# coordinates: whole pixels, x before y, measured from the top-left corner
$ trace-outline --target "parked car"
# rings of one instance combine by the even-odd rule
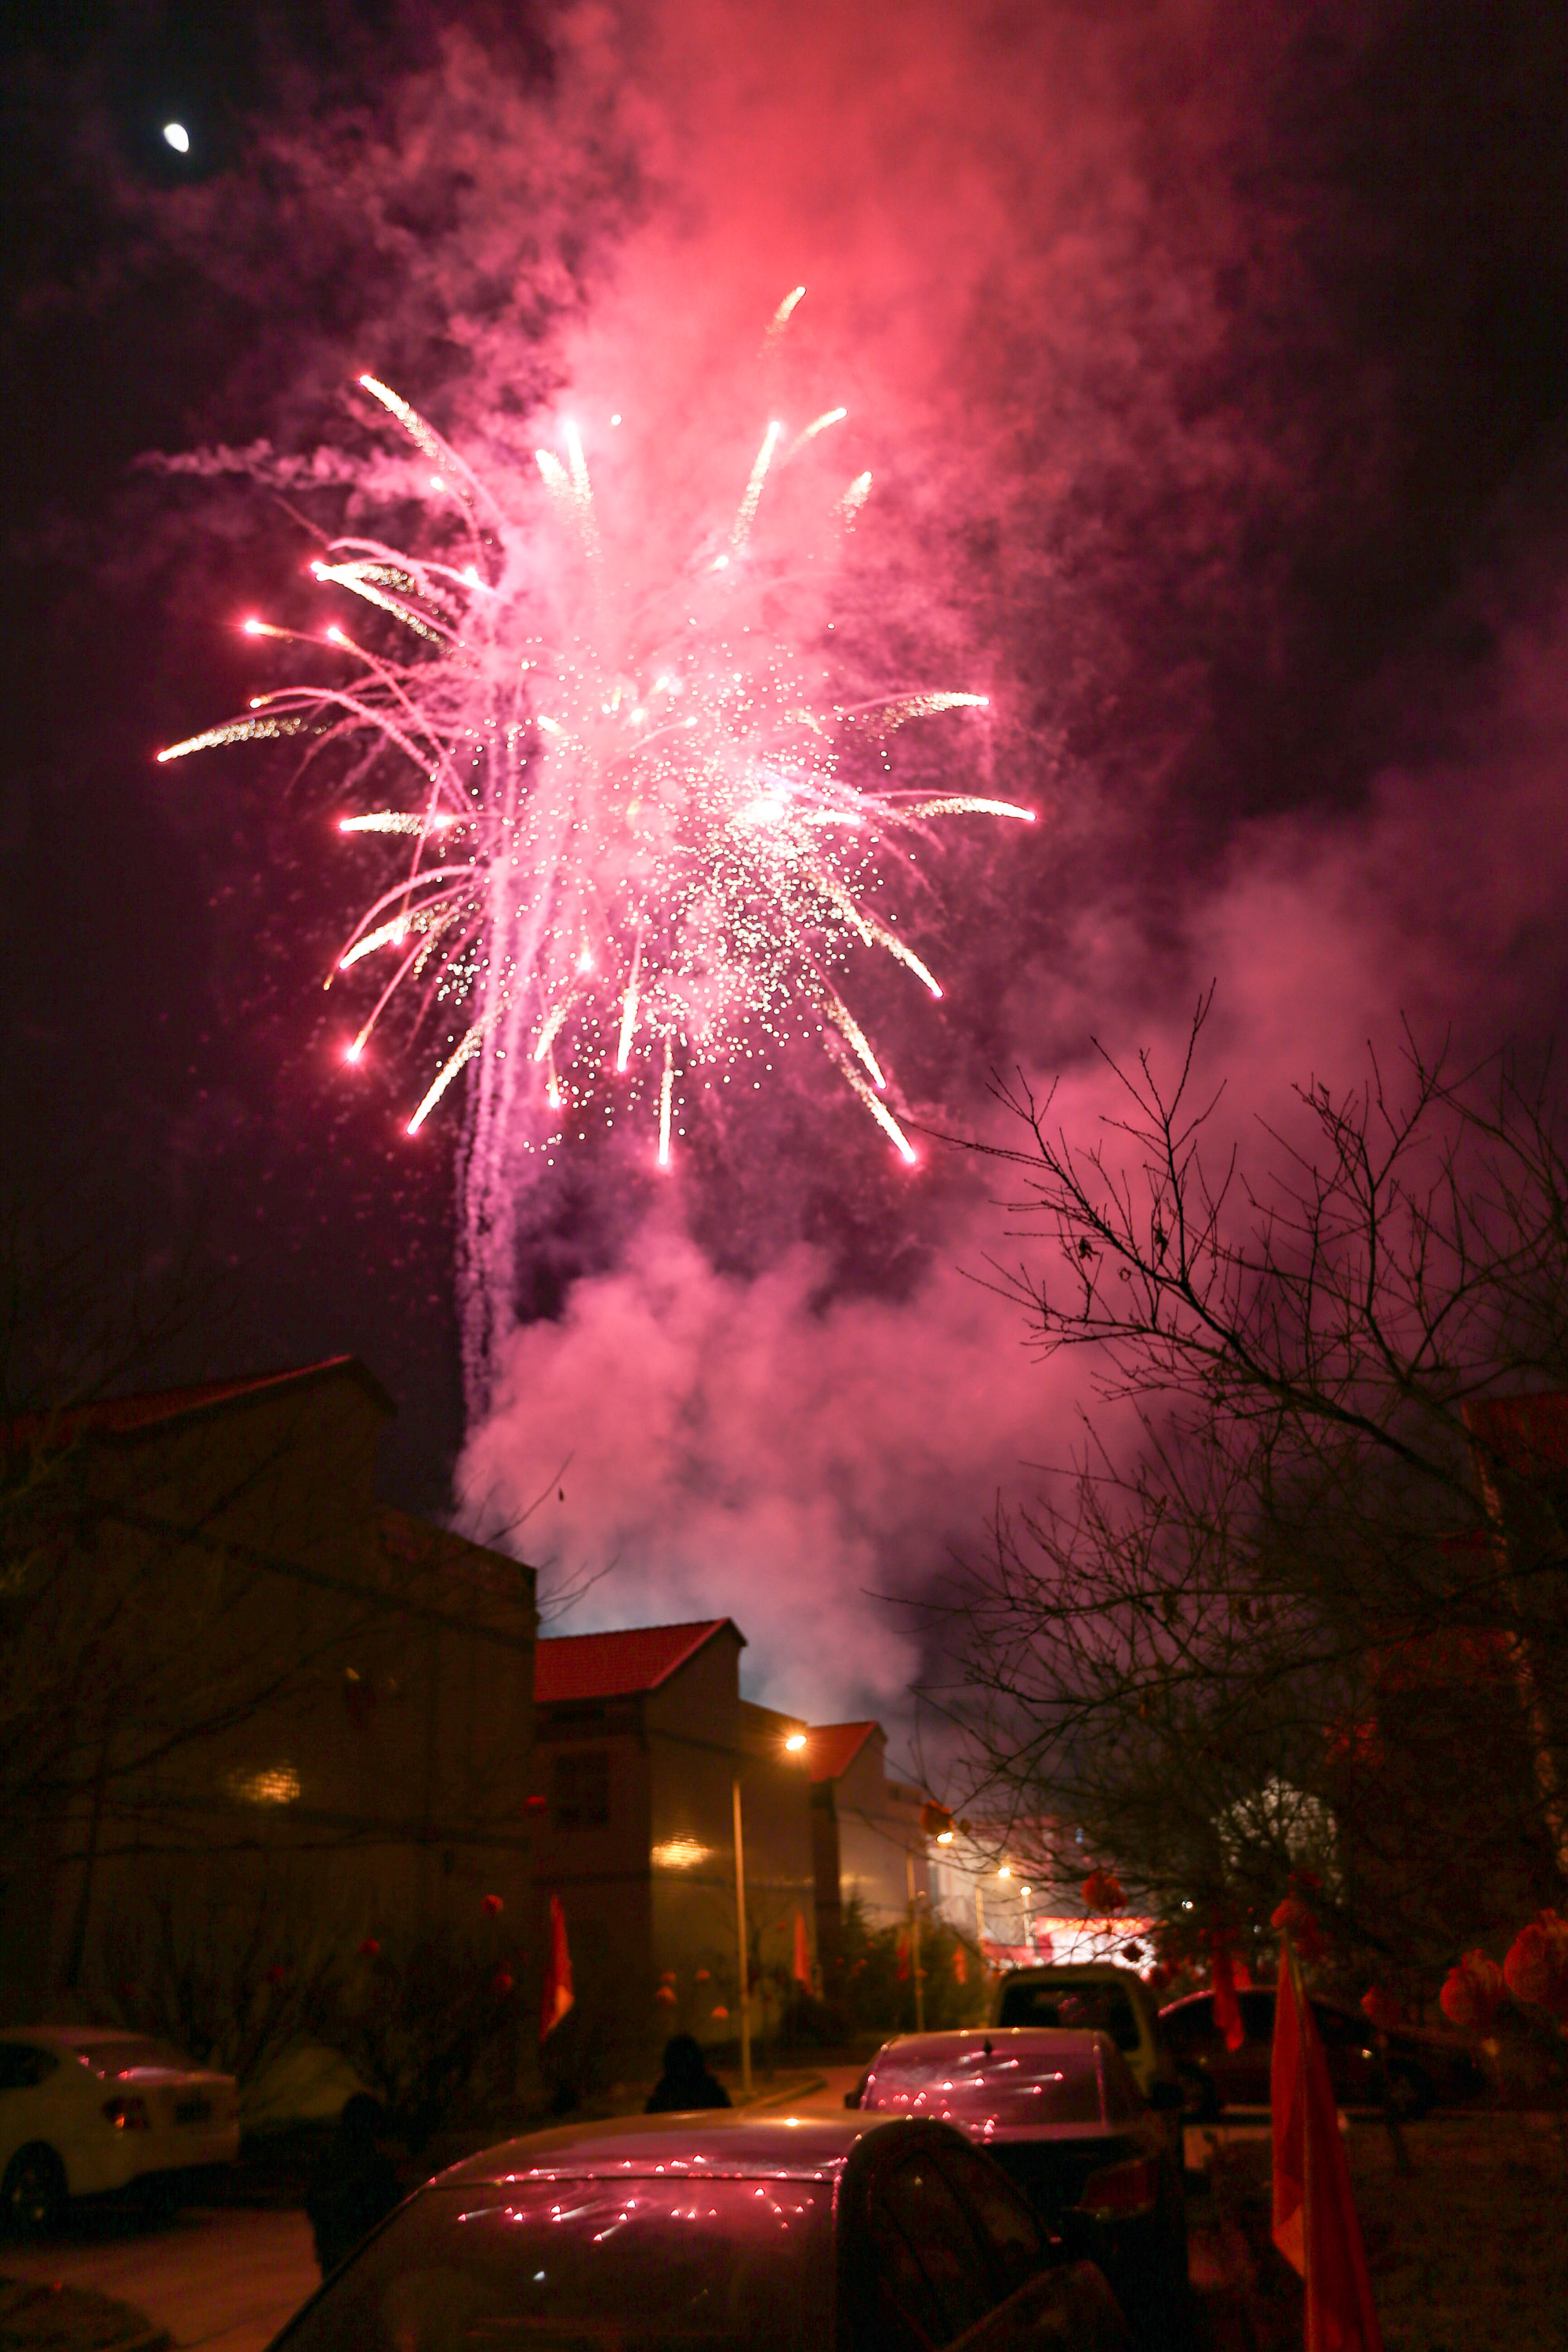
[[[1058,2344],[1066,2352],[1110,2352],[1126,2345],[1125,2325],[1101,2274],[1088,2262],[1062,2262],[1005,2178],[957,2132],[935,2123],[752,2116],[713,2111],[578,2125],[500,2146],[439,2176],[402,2205],[275,2339],[273,2352],[456,2352],[459,2346],[613,2347],[616,2352],[656,2352],[676,2344],[721,2352],[921,2352],[930,2346],[995,2352]]]
[[[1159,2011],[1154,1996],[1133,1969],[1110,1962],[1021,1967],[1004,1973],[994,1993],[992,2023],[1005,2027],[1059,2028],[1108,2032],[1147,2097],[1155,2081],[1178,2081],[1175,2064],[1161,2030]]]
[[[141,2186],[144,2192],[174,2204],[195,2172],[237,2160],[239,2140],[237,2088],[233,2077],[205,2069],[153,2039],[108,2029],[27,2027],[0,2033],[0,2213],[14,2231],[39,2235],[60,2226],[71,2198]]]
[[[1160,2084],[1155,2105],[1146,2099],[1107,2032],[997,2027],[901,2037],[884,2045],[873,2062],[860,2096],[860,2112],[933,2117],[953,2126],[987,2150],[1028,2198],[1043,2227],[1069,2252],[1101,2267],[1141,2342],[1163,2344],[1185,2332],[1188,2306],[1188,2271],[1184,2179],[1161,2107],[1180,2103],[1179,2085]]]
[[[1335,2097],[1342,2106],[1382,2106],[1387,2098],[1398,2115],[1414,2120],[1437,2104],[1463,2104],[1485,2091],[1488,2082],[1477,2055],[1461,2037],[1430,2029],[1401,2028],[1382,2035],[1358,2008],[1326,1996],[1312,1995],[1311,2007],[1321,2037]],[[1273,1990],[1257,1989],[1237,1994],[1246,2039],[1231,2052],[1215,2021],[1213,1993],[1192,1994],[1160,2011],[1160,2022],[1188,2096],[1188,2112],[1198,2120],[1210,2119],[1227,2105],[1268,2105],[1276,1998]]]

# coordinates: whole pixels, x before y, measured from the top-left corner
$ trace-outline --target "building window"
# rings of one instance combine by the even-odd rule
[[[555,1829],[567,1830],[607,1825],[609,1818],[609,1758],[606,1750],[559,1752],[552,1760],[552,1817]]]

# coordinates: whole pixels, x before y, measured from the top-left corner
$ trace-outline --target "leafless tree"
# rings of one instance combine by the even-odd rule
[[[1206,997],[1174,1077],[1106,1058],[1117,1105],[1090,1139],[1070,1138],[1025,1084],[998,1090],[1025,1138],[988,1154],[1013,1174],[1022,1261],[992,1270],[1042,1354],[1085,1353],[1091,1398],[1075,1462],[1035,1506],[997,1509],[984,1557],[967,1562],[948,1599],[962,1675],[935,1697],[966,1729],[977,1805],[1025,1822],[1069,1820],[1166,1906],[1250,1915],[1278,1900],[1291,1866],[1315,1866],[1345,1947],[1391,1965],[1560,1891],[1568,1864],[1567,1421],[1524,1425],[1503,1400],[1568,1387],[1568,1159],[1554,1098],[1507,1057],[1459,1073],[1405,1037],[1394,1076],[1374,1059],[1357,1089],[1298,1088],[1288,1127],[1259,1129],[1252,1147],[1219,1145],[1224,1096],[1200,1085]]]

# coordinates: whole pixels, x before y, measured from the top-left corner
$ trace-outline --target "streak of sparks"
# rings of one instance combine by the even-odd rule
[[[658,1166],[670,1165],[677,1084],[760,1091],[776,1043],[815,1039],[908,1165],[917,1158],[887,1098],[896,1088],[836,982],[860,947],[885,952],[940,1000],[942,985],[918,952],[868,902],[881,879],[875,861],[902,830],[967,814],[1033,823],[1033,810],[987,796],[865,788],[841,773],[839,746],[855,735],[873,748],[910,721],[986,706],[983,694],[916,688],[847,706],[826,699],[826,674],[767,628],[742,618],[757,527],[773,472],[846,418],[841,406],[819,414],[784,447],[784,424],[768,423],[721,553],[672,583],[664,603],[630,597],[607,563],[582,431],[563,425],[563,453],[534,451],[537,476],[565,544],[554,576],[580,581],[575,623],[540,630],[533,541],[435,428],[384,383],[358,380],[435,470],[423,477],[439,561],[355,537],[334,541],[308,569],[321,590],[352,596],[378,616],[367,647],[333,622],[322,634],[347,671],[338,685],[285,687],[253,698],[250,713],[166,748],[161,761],[249,740],[307,734],[312,759],[335,743],[350,753],[349,783],[379,790],[376,803],[337,819],[342,834],[383,836],[403,861],[350,932],[328,981],[385,951],[395,965],[343,1057],[358,1064],[387,1008],[405,1000],[447,1037],[407,1130],[416,1135],[469,1063],[479,1064],[476,1118],[500,1134],[539,1106],[552,1129],[538,1148],[586,1133],[586,1115],[656,1097]],[[839,520],[851,525],[871,488],[861,473],[837,500]],[[253,616],[240,625],[249,636],[322,643]],[[804,290],[796,288],[774,314],[768,339],[782,334]],[[375,649],[395,630],[415,640],[407,654]]]

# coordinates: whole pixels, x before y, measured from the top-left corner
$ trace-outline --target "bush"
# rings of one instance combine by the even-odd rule
[[[95,1997],[129,2026],[165,2040],[203,2064],[233,2074],[244,2089],[295,2047],[326,2036],[326,2026],[340,2006],[355,1937],[342,1918],[323,1914],[318,1892],[300,1876],[236,1858],[168,1870],[151,1878],[142,1903],[116,1912],[100,1937],[88,1975]]]
[[[383,2102],[394,2129],[416,2153],[442,2124],[494,2114],[515,2097],[520,2052],[521,1961],[493,1937],[463,1937],[449,1932],[367,1938],[321,2026],[321,2039],[340,2053]]]
[[[824,1936],[822,1945],[824,2000],[833,2021],[833,2038],[844,2040],[873,2032],[884,2035],[915,2030],[915,1995],[908,1929],[903,1925],[870,1927],[858,1899],[850,1899],[837,1927]],[[944,2030],[983,2021],[988,2006],[989,1974],[979,1949],[941,1918],[927,1916],[921,1924],[921,1960],[927,2030]]]

